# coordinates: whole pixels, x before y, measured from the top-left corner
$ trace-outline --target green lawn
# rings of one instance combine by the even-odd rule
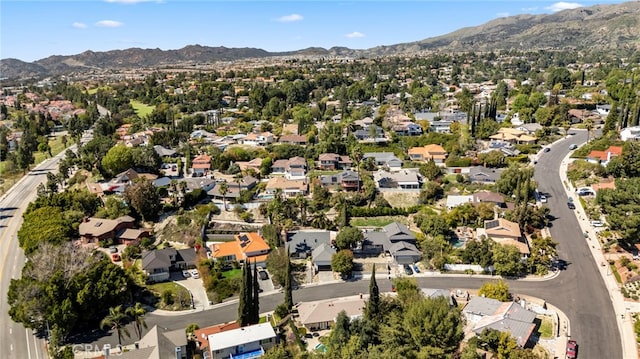
[[[151,105],[147,105],[141,102],[135,100],[131,100],[130,103],[139,117],[144,117],[152,113],[155,108],[155,106]]]
[[[543,318],[542,318],[540,326],[538,330],[540,334],[540,337],[544,339],[550,339],[554,337],[553,332],[553,322],[550,318],[546,317],[545,317]]]
[[[242,271],[241,269],[233,269],[231,270],[222,272],[223,277],[228,279],[232,279],[233,278],[238,277],[241,275]]]
[[[155,294],[159,297],[159,299],[155,306],[159,309],[168,310],[173,310],[173,311],[189,309],[191,304],[191,295],[187,289],[174,282],[164,282],[160,283],[150,284],[145,287],[149,290]],[[167,291],[168,290],[172,291],[174,303],[171,305],[167,305],[160,299],[163,292]],[[181,306],[180,301],[184,301],[185,306]]]
[[[398,216],[383,216],[379,217],[361,217],[351,218],[350,225],[354,227],[382,227],[390,223],[394,222],[398,222],[405,223],[406,221],[406,217]]]

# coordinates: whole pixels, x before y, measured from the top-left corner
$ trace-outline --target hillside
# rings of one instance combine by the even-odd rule
[[[511,16],[493,20],[480,26],[463,28],[448,34],[409,43],[375,47],[364,50],[354,50],[342,47],[327,49],[313,47],[292,52],[276,53],[254,48],[233,48],[192,45],[176,50],[145,49],[135,48],[102,52],[86,51],[80,54],[69,56],[52,56],[30,63],[14,59],[0,59],[0,77],[13,78],[35,77],[85,71],[91,69],[150,67],[166,65],[203,63],[275,56],[355,56],[359,57],[388,56],[400,54],[416,54],[428,51],[482,51],[508,49],[532,50],[539,49],[565,49],[591,51],[622,52],[640,51],[640,1],[619,4],[594,6],[562,11],[552,14]]]

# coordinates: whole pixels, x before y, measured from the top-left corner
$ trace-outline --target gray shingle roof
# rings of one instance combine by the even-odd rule
[[[298,231],[287,235],[287,246],[289,247],[290,253],[309,253],[313,251],[322,244],[330,244],[330,231]]]
[[[330,262],[332,257],[336,252],[329,244],[323,243],[322,242],[312,253],[312,257],[314,261],[328,261]]]

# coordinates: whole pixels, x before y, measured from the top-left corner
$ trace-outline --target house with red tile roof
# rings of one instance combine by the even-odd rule
[[[622,153],[622,146],[611,146],[603,151],[594,150],[590,152],[586,159],[589,163],[601,164],[605,167],[613,157],[620,156]]]
[[[195,174],[204,175],[210,170],[211,166],[211,157],[205,154],[202,154],[193,159],[191,169],[192,167],[192,172]]]
[[[230,242],[224,242],[211,245],[212,257],[216,260],[245,262],[247,261],[251,263],[255,262],[258,265],[264,265],[270,249],[270,247],[258,232],[252,232],[248,233],[243,233],[235,236],[235,240]]]

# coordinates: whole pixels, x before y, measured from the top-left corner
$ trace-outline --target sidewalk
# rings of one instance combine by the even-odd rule
[[[616,316],[616,321],[619,329],[624,358],[638,358],[638,353],[633,325],[634,325],[631,313],[640,308],[640,304],[625,302],[614,276],[608,274],[609,267],[598,239],[595,235],[580,201],[573,201],[576,205],[575,213],[582,232],[588,233],[587,239],[591,251],[611,299]],[[575,190],[567,177],[567,172],[568,166],[572,161],[570,152],[563,160],[559,169],[559,173],[568,197],[572,198],[576,196]],[[602,266],[598,263],[607,263],[607,265]]]

